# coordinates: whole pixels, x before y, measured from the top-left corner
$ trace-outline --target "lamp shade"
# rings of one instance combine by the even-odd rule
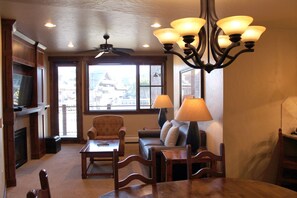
[[[206,105],[204,100],[201,98],[185,98],[181,106],[176,115],[175,119],[181,121],[205,121],[212,120],[212,117]]]
[[[199,32],[201,28],[206,22],[206,20],[201,18],[181,18],[183,19],[178,19],[171,22],[171,26],[181,35],[179,36],[194,36],[198,35]]]
[[[253,19],[252,17],[248,16],[233,16],[225,18],[224,18],[218,21],[217,20],[217,25],[223,30],[225,34],[229,35],[240,34],[240,35],[244,33],[248,26],[252,23]]]
[[[172,102],[171,101],[169,96],[167,95],[158,95],[155,100],[152,106],[154,108],[172,108],[173,106]]]
[[[176,43],[176,42],[179,38],[180,36],[177,31],[171,28],[162,28],[164,29],[159,29],[154,31],[153,33],[158,39],[161,44],[172,44]]]
[[[259,39],[261,35],[266,29],[264,26],[249,26],[246,31],[242,34],[241,39],[242,37],[241,41],[244,42],[255,42]]]
[[[229,36],[227,35],[219,35],[218,38],[218,43],[220,47],[224,49],[225,48],[226,48],[230,45],[231,45],[232,42],[229,40]]]

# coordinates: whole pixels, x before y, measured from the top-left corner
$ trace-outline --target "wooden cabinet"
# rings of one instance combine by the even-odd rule
[[[20,117],[25,116],[29,117],[29,123],[31,155],[31,159],[40,159],[45,153],[45,142],[44,125],[45,121],[42,113],[46,108],[43,103],[44,101],[43,95],[44,67],[44,52],[38,48],[38,42],[32,44],[13,34],[12,28],[16,20],[5,19],[1,19],[2,23],[2,81],[4,89],[3,90],[3,114],[4,134],[5,173],[6,183],[6,187],[16,186],[16,177],[15,148],[14,131],[15,117]],[[13,73],[23,74],[31,76],[33,80],[32,93],[32,98],[31,103],[27,109],[20,112],[14,112],[13,95]]]
[[[35,67],[35,47],[23,41],[19,38],[17,37],[13,37],[12,40],[12,48],[13,60],[16,64],[17,63],[32,67]]]

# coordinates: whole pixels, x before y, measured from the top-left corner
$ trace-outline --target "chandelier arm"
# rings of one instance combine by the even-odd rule
[[[197,65],[200,66],[202,69],[204,66],[203,62],[202,62],[200,57],[195,47],[189,44],[186,44],[186,48],[187,47],[191,50],[193,55],[192,58],[192,59],[195,63],[195,65],[199,64]],[[195,59],[194,61],[193,57],[194,55]],[[197,61],[197,64],[196,63]]]
[[[228,53],[235,47],[239,46],[240,44],[240,42],[234,42],[225,49],[223,54],[220,58],[216,63],[214,66],[216,68],[221,68],[221,67],[223,63],[227,57]],[[234,59],[236,58],[234,55]]]
[[[208,5],[207,7],[208,1],[209,0],[201,0],[200,3],[200,13],[199,18],[204,18],[205,19],[207,15],[207,11]]]
[[[204,26],[203,26],[200,31],[198,35],[199,37],[199,43],[197,49],[197,51],[200,59],[202,57],[206,49],[207,40],[206,39],[206,31]]]
[[[221,57],[223,54],[223,50],[222,52],[220,48],[217,43],[217,42],[219,31],[215,30],[217,29],[212,29],[210,40],[211,50],[212,55],[216,62],[218,61],[219,57]]]
[[[248,52],[254,52],[254,49],[244,49],[240,51],[231,58],[233,59],[231,59],[227,62],[222,65],[220,65],[217,67],[215,68],[223,68],[229,66],[232,62],[233,64],[233,62],[240,54]]]
[[[214,57],[219,57],[223,56],[224,50],[219,46],[218,41],[218,37],[220,33],[222,30],[216,26],[216,29],[213,29],[211,39],[211,51],[213,56],[216,61],[219,59]],[[232,56],[228,54],[227,53],[226,58],[231,59],[234,57]]]
[[[192,68],[197,69],[202,69],[203,67],[196,64],[195,65],[190,63],[189,60],[188,62],[189,57],[185,58],[180,54],[178,52],[172,51],[165,51],[165,54],[172,54],[176,55],[181,59],[185,62],[183,63],[185,63]],[[191,58],[193,61],[193,57],[192,59],[193,55]]]
[[[215,5],[215,0],[207,0],[208,18],[209,16],[210,23],[212,28],[215,28],[216,24],[216,23],[218,20],[218,18],[216,14]]]
[[[214,32],[213,43],[215,48],[215,52],[221,56],[223,54],[224,50],[219,46],[218,41],[218,37],[221,31],[222,31],[221,29],[217,27],[216,31],[215,29]]]

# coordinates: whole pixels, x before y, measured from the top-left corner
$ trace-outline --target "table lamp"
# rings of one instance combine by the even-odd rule
[[[160,109],[158,119],[158,123],[161,129],[166,120],[167,120],[166,115],[167,109],[165,108],[172,108],[173,106],[173,105],[168,95],[158,95],[155,100],[152,106],[154,108],[158,108]]]
[[[192,153],[192,154],[196,154],[200,144],[199,139],[199,130],[198,126],[197,121],[207,121],[212,120],[212,117],[203,99],[201,98],[185,98],[181,106],[176,115],[175,119],[181,121],[190,121],[189,127],[188,130],[187,139],[186,143],[191,145]]]

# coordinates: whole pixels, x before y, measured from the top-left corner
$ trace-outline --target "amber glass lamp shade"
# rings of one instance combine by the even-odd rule
[[[198,35],[199,30],[200,32],[201,27],[205,25],[206,20],[201,18],[181,18],[183,19],[178,19],[171,22],[171,26],[179,33],[181,37],[186,36],[194,36]]]
[[[221,48],[225,49],[226,48],[232,43],[229,39],[229,36],[227,35],[219,35],[218,38],[218,43],[220,47]]]
[[[262,34],[266,29],[264,26],[249,26],[246,31],[242,34],[241,39],[242,37],[241,41],[244,42],[255,42],[259,39]]]
[[[176,42],[179,38],[180,36],[177,31],[171,28],[162,28],[164,29],[159,29],[154,31],[153,33],[158,39],[161,44],[172,44],[176,43]]]
[[[220,20],[217,21],[217,25],[223,30],[226,35],[243,34],[249,25],[252,23],[253,19],[252,17],[248,16],[232,16],[230,17],[224,18]]]

